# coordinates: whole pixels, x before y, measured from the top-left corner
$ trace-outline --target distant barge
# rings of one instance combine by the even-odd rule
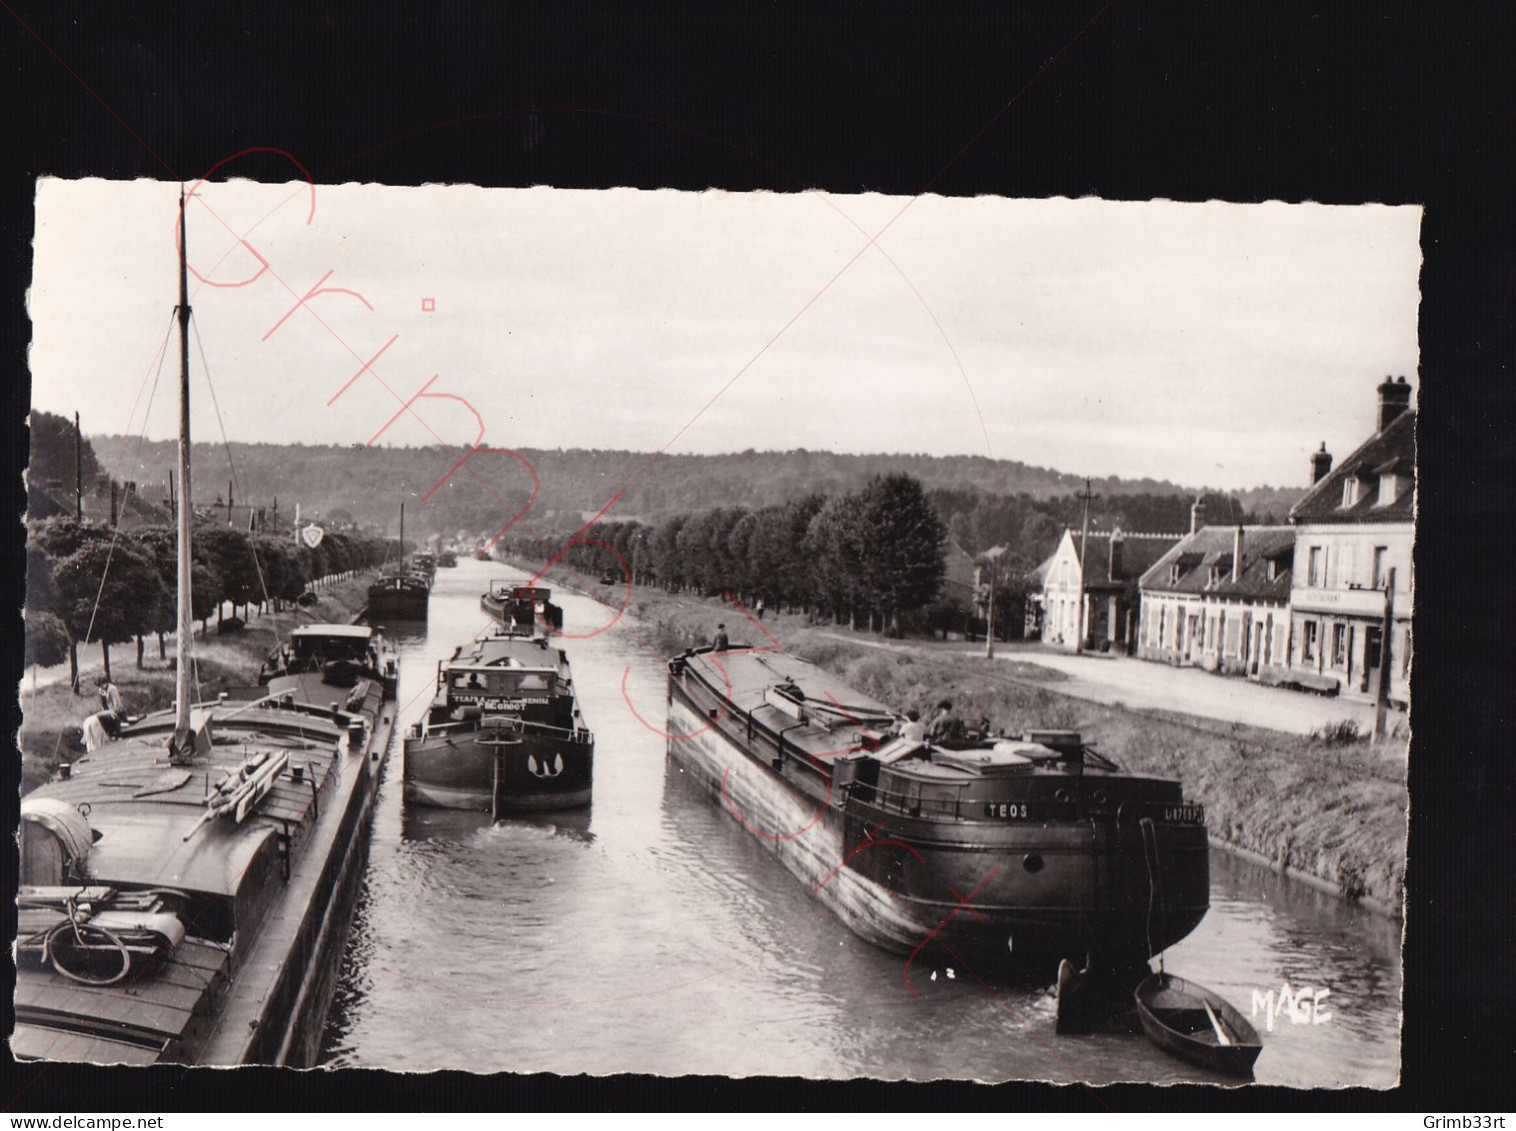
[[[1123,773],[1070,732],[1048,731],[935,744],[883,736],[897,721],[890,710],[803,660],[734,647],[723,653],[698,648],[669,661],[669,755],[857,934],[882,947],[911,954],[936,946],[987,978],[1003,975],[1050,977],[1065,956],[1128,975],[1191,932],[1208,910],[1208,845],[1202,807],[1184,801],[1178,782]]]

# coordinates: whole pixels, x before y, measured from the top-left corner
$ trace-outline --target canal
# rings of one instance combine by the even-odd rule
[[[875,949],[850,933],[777,862],[667,761],[661,727],[664,722],[663,662],[634,626],[625,623],[566,643],[585,715],[597,738],[593,807],[578,814],[490,824],[487,815],[407,808],[402,797],[399,737],[380,795],[368,870],[325,1043],[325,1062],[334,1066],[515,1072],[769,1075],[826,1078],[1228,1082],[1164,1055],[1138,1035],[1054,1036],[1051,993],[987,986],[967,971],[915,966],[908,989],[900,957]],[[1254,1079],[1288,1086],[1393,1085],[1399,1070],[1400,930],[1391,920],[1213,850],[1211,910],[1196,932],[1165,955],[1167,969],[1215,989],[1253,1019],[1265,1041]],[[439,660],[489,623],[477,602],[489,579],[513,575],[499,564],[467,560],[438,572],[426,628],[390,626],[401,647],[403,724],[424,713]],[[567,633],[592,634],[611,615],[592,599],[559,590]],[[1279,1002],[1285,986],[1318,1007],[1278,1012],[1271,1030],[1254,994]]]

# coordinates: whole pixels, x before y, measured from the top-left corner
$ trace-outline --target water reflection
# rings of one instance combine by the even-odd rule
[[[591,824],[591,811],[588,807],[571,812],[520,814],[495,822],[487,812],[431,808],[409,804],[402,804],[401,837],[406,841],[440,840],[448,841],[461,839],[497,825],[536,830],[549,835],[561,836],[589,844],[594,840]]]
[[[919,959],[906,986],[903,957],[879,951],[851,933],[666,756],[664,739],[629,712],[621,687],[650,721],[663,722],[664,676],[661,661],[621,626],[588,639],[566,641],[585,717],[597,736],[593,809],[567,814],[536,814],[492,825],[487,814],[408,808],[402,800],[398,744],[381,791],[370,865],[326,1042],[330,1063],[411,1069],[458,1068],[479,1071],[774,1075],[835,1078],[1233,1082],[1170,1058],[1139,1037],[1117,1032],[1055,1038],[1051,992],[990,986],[969,970]],[[1215,989],[1248,1015],[1254,991],[1327,987],[1330,1019],[1318,1024],[1255,1020],[1265,1040],[1256,1080],[1296,1086],[1394,1083],[1398,1069],[1399,929],[1386,919],[1215,851],[1211,912],[1193,935],[1165,955],[1166,968]],[[430,700],[437,662],[488,625],[477,596],[502,567],[467,560],[439,574],[427,626],[390,626],[402,649],[402,727],[418,719]],[[607,621],[602,605],[559,588],[570,631]]]

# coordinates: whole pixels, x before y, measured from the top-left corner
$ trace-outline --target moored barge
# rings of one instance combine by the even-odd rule
[[[405,568],[385,572],[368,587],[366,617],[371,621],[397,620],[418,621],[427,620],[432,583],[430,578],[420,570]]]
[[[115,737],[58,770],[53,780],[28,794],[21,803],[15,1027],[10,1049],[17,1058],[104,1063],[312,1064],[317,1054],[361,877],[375,796],[395,718],[393,670],[377,640],[363,652],[381,662],[269,672],[269,683],[244,702],[196,703],[192,696],[192,508],[182,504],[176,511],[176,660],[174,707],[126,723]],[[191,499],[187,266],[181,253],[179,274],[180,388],[179,480],[183,499]],[[180,248],[185,247],[184,194],[180,195]]]
[[[699,648],[669,661],[669,755],[857,934],[882,947],[910,955],[937,947],[983,977],[1050,977],[1065,956],[1126,976],[1145,971],[1148,958],[1190,934],[1208,909],[1208,845],[1202,807],[1185,801],[1177,782],[1124,773],[1070,732],[1053,730],[929,743],[891,735],[899,721],[889,709],[799,658],[735,646],[719,653]]]

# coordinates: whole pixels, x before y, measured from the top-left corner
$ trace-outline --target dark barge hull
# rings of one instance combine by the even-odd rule
[[[407,620],[420,621],[428,619],[429,591],[384,589],[370,591],[365,616],[370,622],[388,620]]]
[[[669,756],[852,930],[875,945],[906,955],[939,948],[985,977],[1008,975],[1050,979],[1061,958],[1091,956],[1112,969],[1132,970],[1194,929],[1208,907],[1208,845],[1203,825],[1171,825],[1159,829],[1157,864],[1170,889],[1147,922],[1151,889],[1139,814],[1151,818],[1149,805],[1131,810],[1128,820],[1071,819],[1016,823],[914,816],[870,803],[868,791],[836,787],[793,754],[778,757],[782,738],[730,702],[709,683],[686,670],[669,678]]]
[[[480,741],[479,731],[405,739],[404,794],[407,802],[425,806],[501,813],[569,809],[587,806],[591,802],[594,744],[531,732],[528,728],[519,742],[505,746]]]

